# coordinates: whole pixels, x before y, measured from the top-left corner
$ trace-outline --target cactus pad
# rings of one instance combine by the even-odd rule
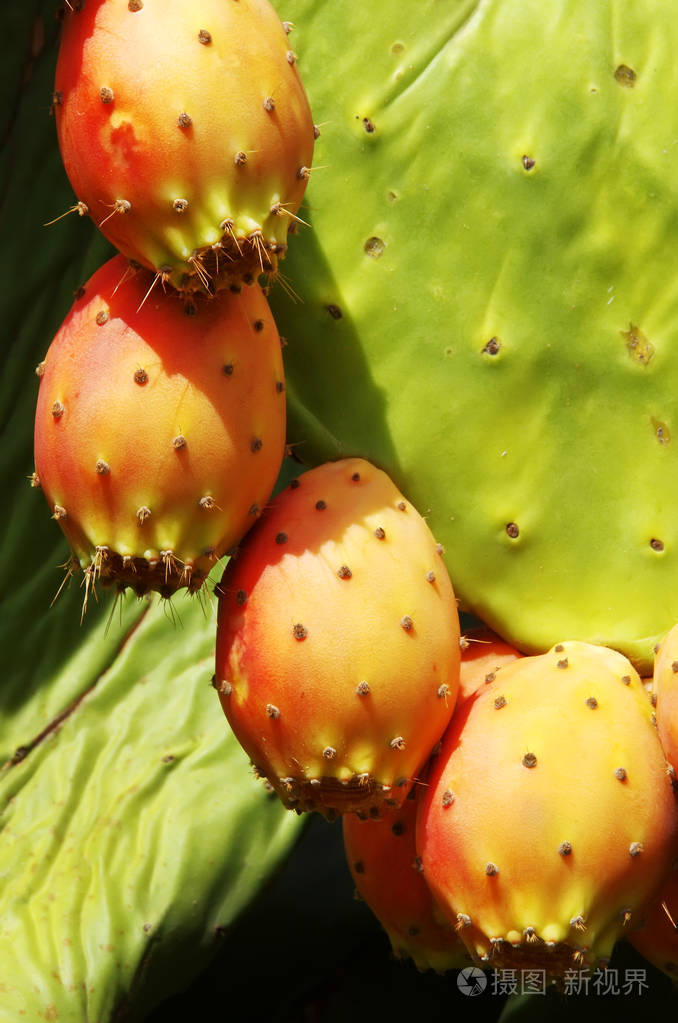
[[[375,19],[365,8],[291,0],[285,12],[297,25],[305,82],[315,118],[323,127],[315,157],[319,167],[306,193],[313,231],[302,230],[285,267],[304,304],[273,294],[280,332],[295,339],[287,361],[292,440],[307,461],[358,453],[382,466],[425,512],[447,552],[448,568],[463,605],[524,652],[543,651],[564,635],[615,646],[642,668],[650,666],[652,645],[678,617],[678,287],[673,267],[678,230],[675,143],[678,115],[670,98],[678,85],[678,28],[663,4],[565,4],[482,2],[400,4],[397,18]],[[329,49],[340,37],[351,40],[332,60],[341,61],[342,87],[326,71]]]

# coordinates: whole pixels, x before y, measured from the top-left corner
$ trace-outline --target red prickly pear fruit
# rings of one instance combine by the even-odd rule
[[[465,633],[461,638],[461,651],[460,684],[458,703],[472,695],[494,680],[496,673],[502,665],[509,663],[522,655],[517,649],[502,639],[486,626],[480,626]]]
[[[36,478],[87,579],[131,587],[140,595],[153,589],[168,597],[180,586],[197,591],[216,559],[241,539],[271,494],[285,451],[285,394],[280,340],[268,304],[258,285],[187,301],[174,292],[157,288],[147,294],[153,277],[143,270],[131,274],[124,257],[116,256],[99,269],[81,290],[41,364],[34,437]]]
[[[454,592],[441,555],[427,524],[385,473],[360,458],[327,463],[307,472],[274,498],[237,556],[229,564],[220,585],[215,682],[231,728],[261,774],[265,775],[288,809],[316,809],[330,817],[342,812],[377,812],[382,804],[400,805],[449,721],[455,704],[459,679],[459,622]]]
[[[179,289],[211,289],[236,279],[275,271],[279,254],[284,254],[288,229],[295,220],[308,180],[316,133],[287,30],[268,0],[146,0],[142,3],[89,0],[81,8],[66,13],[55,77],[55,118],[62,159],[82,213],[87,212],[120,252],[159,274]]]
[[[357,892],[377,918],[388,936],[393,953],[399,958],[411,958],[419,970],[432,969],[439,972],[466,966],[470,961],[469,954],[450,923],[436,907],[430,890],[424,879],[415,846],[417,800],[420,788],[416,785],[399,809],[386,808],[381,820],[362,820],[355,814],[344,815],[342,820],[344,845],[347,861]]]
[[[659,893],[645,911],[640,927],[628,934],[628,940],[647,961],[678,981],[678,863],[674,863]]]
[[[428,788],[419,808],[416,843],[428,885],[474,957],[497,966],[536,968],[557,979],[567,970],[606,960],[615,942],[631,928],[660,885],[676,854],[678,810],[646,691],[629,661],[616,651],[579,642],[560,643],[543,655],[519,658],[499,669],[496,679],[460,706],[445,736],[439,756],[433,760]]]
[[[652,699],[656,706],[656,714],[659,737],[668,760],[674,769],[678,769],[678,625],[675,625],[666,635],[656,650],[653,676],[651,688]]]

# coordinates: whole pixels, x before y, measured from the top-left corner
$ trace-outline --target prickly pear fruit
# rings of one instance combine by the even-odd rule
[[[659,893],[644,912],[641,926],[628,935],[628,940],[650,963],[678,981],[678,864],[674,863]]]
[[[386,808],[382,820],[362,820],[355,814],[344,815],[342,821],[344,845],[348,865],[358,893],[375,915],[386,932],[393,952],[398,958],[411,958],[420,970],[432,969],[440,972],[469,965],[470,957],[453,926],[436,908],[431,892],[423,877],[415,846],[415,834],[417,802],[421,789],[416,785],[399,809]]]
[[[519,651],[485,626],[480,626],[465,633],[461,638],[460,688],[458,702],[472,695],[487,684],[493,681],[499,668],[504,664],[509,663],[522,655]]]
[[[666,762],[653,721],[652,708],[640,679],[627,658],[612,650],[579,642],[557,644],[544,655],[520,658],[500,668],[494,681],[459,707],[435,760],[417,821],[417,846],[428,884],[470,951],[484,962],[539,968],[556,977],[566,969],[608,958],[615,941],[629,929],[658,889],[675,856],[678,822],[676,803]]]
[[[663,639],[657,648],[651,689],[656,707],[656,714],[659,737],[668,760],[674,769],[678,769],[678,625],[675,625]]]
[[[132,587],[139,595],[153,589],[168,597],[179,587],[197,591],[215,560],[241,538],[267,501],[282,463],[285,441],[285,393],[280,340],[264,295],[258,284],[185,302],[175,291],[148,290],[152,277],[146,270],[130,274],[125,259],[118,255],[101,267],[83,287],[38,369],[40,384],[35,423],[35,483],[40,485],[86,579],[87,587],[98,580]]]
[[[315,130],[287,32],[268,0],[148,0],[137,2],[91,0],[66,12],[55,80],[55,116],[62,158],[81,213],[88,213],[116,248],[180,288],[212,288],[223,279],[274,271],[305,191],[313,154]]]
[[[378,813],[380,805],[400,805],[445,728],[454,708],[459,682],[459,624],[454,591],[438,547],[424,520],[385,473],[363,459],[351,458],[324,464],[302,475],[274,499],[234,560],[230,561],[220,585],[215,683],[231,727],[259,771],[266,776],[287,807],[299,810],[316,809],[331,817],[340,812]]]

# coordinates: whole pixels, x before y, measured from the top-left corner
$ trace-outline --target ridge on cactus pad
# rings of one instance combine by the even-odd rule
[[[74,210],[89,216],[119,250],[180,289],[213,290],[228,282],[276,272],[278,260],[286,251],[288,229],[302,219],[297,214],[309,177],[316,131],[288,35],[292,25],[282,22],[268,0],[147,0],[143,3],[89,0],[65,12],[54,90],[54,110],[62,159],[77,200]]]
[[[139,596],[153,589],[168,597],[180,587],[198,591],[214,563],[232,547],[255,521],[274,487],[285,450],[285,390],[280,339],[262,290],[257,284],[188,299],[171,290],[152,289],[153,276],[148,271],[132,270],[120,254],[101,267],[80,291],[38,370],[40,382],[35,421],[35,486],[40,486],[74,553],[72,567],[85,573],[86,595],[97,580],[133,589]]]
[[[497,669],[495,680],[460,706],[432,763],[428,786],[418,812],[416,845],[431,892],[475,958],[496,967],[538,968],[557,979],[576,967],[595,966],[607,960],[616,941],[638,925],[667,874],[678,851],[678,810],[668,765],[659,741],[648,694],[629,661],[616,651],[579,642],[563,642],[544,655],[519,658]]]
[[[384,472],[362,459],[346,459],[324,464],[303,474],[275,497],[228,566],[216,591],[219,595],[215,685],[231,727],[260,774],[264,774],[287,807],[300,811],[316,809],[330,817],[342,812],[378,815],[383,805],[400,806],[453,714],[459,683],[459,622],[453,588],[437,545],[425,521]]]

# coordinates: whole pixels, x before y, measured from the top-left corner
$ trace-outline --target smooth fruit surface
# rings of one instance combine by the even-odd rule
[[[521,653],[490,630],[483,626],[479,626],[465,632],[461,638],[461,654],[459,699],[460,701],[483,689],[485,685],[494,681],[499,668],[521,656]]]
[[[674,625],[662,640],[657,649],[653,674],[650,688],[656,703],[656,710],[658,733],[668,760],[678,771],[678,625]]]
[[[80,568],[95,578],[130,586],[140,594],[152,588],[169,596],[178,586],[199,587],[217,558],[241,538],[266,503],[280,469],[285,445],[285,391],[280,341],[266,300],[258,284],[189,302],[170,290],[152,288],[152,274],[131,271],[122,256],[116,256],[97,271],[80,292],[38,369],[40,385],[35,422],[35,481],[43,490],[53,514],[69,540]]]
[[[383,471],[362,459],[344,459],[309,470],[276,496],[228,566],[220,583],[216,659],[216,685],[229,723],[261,774],[267,777],[287,806],[301,810],[378,812],[380,805],[400,805],[445,728],[454,709],[459,682],[459,624],[453,588],[439,549],[423,518]]]
[[[288,33],[268,0],[150,0],[128,3],[123,0],[88,0],[65,15],[55,82],[55,116],[62,158],[78,202],[118,249],[179,287],[213,289],[224,280],[275,270],[278,256],[285,251],[288,228],[294,222],[307,182],[314,148],[314,126]]]
[[[641,925],[638,929],[630,933],[629,940],[645,959],[674,979],[678,979],[678,864],[674,863],[665,880],[664,884],[653,902],[646,908]]]
[[[342,819],[344,846],[347,861],[357,892],[373,912],[386,932],[394,955],[399,958],[411,958],[420,970],[432,969],[439,972],[467,966],[472,959],[453,926],[437,908],[424,878],[416,851],[415,838],[417,805],[422,789],[417,785],[398,809],[388,809],[381,820],[361,820],[354,814],[345,814]]]
[[[578,642],[566,642],[539,656],[520,658],[498,669],[495,680],[460,707],[446,733],[439,756],[435,758],[417,822],[417,846],[429,887],[471,951],[484,962],[538,968],[561,978],[565,970],[596,963],[610,956],[614,942],[637,923],[669,870],[677,851],[678,811],[666,760],[656,733],[651,704],[641,680],[625,657],[614,651]]]

